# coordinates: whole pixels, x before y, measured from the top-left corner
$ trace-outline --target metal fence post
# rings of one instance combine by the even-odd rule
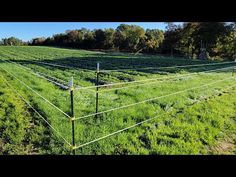
[[[235,68],[234,66],[232,73],[232,76],[234,76]],[[236,64],[236,59],[234,61]]]
[[[72,124],[72,144],[73,148],[72,146],[73,155],[77,154],[76,153],[76,150],[74,149],[75,147],[75,130],[74,123],[75,119],[74,112],[74,90],[73,77],[72,77],[69,83],[70,91],[71,108],[71,116],[70,120]]]
[[[98,111],[99,107],[98,109],[99,103],[99,91],[98,93],[99,89],[99,86],[98,88],[99,82],[99,76],[100,64],[98,61],[97,65],[96,76],[96,87],[97,85],[96,90],[96,113],[99,113],[98,112]],[[98,118],[98,115],[96,114],[96,118]]]

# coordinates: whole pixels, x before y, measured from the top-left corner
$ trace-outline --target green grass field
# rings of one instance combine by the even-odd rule
[[[28,129],[21,124],[27,125],[24,121],[33,122],[35,129],[32,134],[36,134],[37,140],[30,139],[30,150],[24,151],[29,153],[38,149],[36,153],[45,154],[71,154],[71,147],[18,97],[17,93],[23,96],[60,134],[70,145],[72,141],[71,133],[70,108],[70,90],[63,89],[54,82],[67,85],[73,75],[75,85],[74,98],[75,126],[75,140],[77,148],[76,154],[220,154],[225,154],[235,153],[236,105],[236,72],[233,76],[233,68],[236,64],[231,61],[220,62],[192,60],[180,58],[171,58],[158,56],[119,54],[109,54],[97,52],[46,47],[31,47],[27,46],[21,47],[6,47],[0,46],[0,64],[1,84],[6,83],[0,89],[1,100],[9,94],[14,100],[9,99],[9,103],[14,103],[16,109],[20,109],[19,114],[14,110],[2,109],[0,113],[1,122],[7,119],[8,115],[14,115],[12,119],[17,119],[23,130]],[[99,87],[99,112],[115,109],[95,116],[96,76],[96,65],[98,61],[100,64],[99,85],[108,85],[104,87]],[[157,117],[141,125],[89,144],[84,144],[96,139],[149,119]],[[232,144],[232,148],[223,151],[219,144],[226,141]],[[27,133],[22,133],[13,143],[18,144],[25,139]],[[190,67],[177,67],[175,66],[194,65]],[[1,152],[19,152],[11,150]],[[46,98],[49,102],[45,101],[40,95]],[[15,136],[11,135],[5,141]],[[124,108],[127,104],[132,106]]]

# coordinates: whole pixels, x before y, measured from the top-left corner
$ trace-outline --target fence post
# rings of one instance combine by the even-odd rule
[[[99,101],[98,103],[99,100],[99,92],[98,94],[99,89],[98,84],[99,86],[99,72],[100,68],[99,70],[100,66],[100,64],[98,61],[97,65],[96,74],[96,87],[97,85],[96,90],[96,113],[99,113],[98,112]],[[96,118],[98,118],[98,115],[96,114]]]
[[[75,130],[74,123],[75,119],[74,112],[74,90],[73,77],[72,77],[69,83],[70,91],[71,108],[71,116],[70,120],[72,124],[72,144],[73,148],[72,146],[73,155],[76,155],[76,150],[74,149],[75,147]]]
[[[233,69],[232,76],[234,76],[235,68],[235,66]],[[236,64],[236,59],[234,61]]]

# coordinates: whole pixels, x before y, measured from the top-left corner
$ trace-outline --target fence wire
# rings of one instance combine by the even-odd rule
[[[111,133],[101,137],[95,139],[85,143],[79,145],[74,148],[74,149],[78,149],[89,145],[99,141],[110,137],[118,134],[128,130],[130,129],[138,126],[151,121],[157,118],[158,118],[158,116],[154,116],[154,117],[148,119],[132,125],[127,127]],[[217,83],[218,82],[213,82],[215,83],[208,84],[198,87],[194,87],[194,89],[204,87],[210,85]],[[225,88],[224,91],[225,91],[233,87],[236,87],[236,84],[233,85]],[[219,80],[221,81],[217,81],[219,82],[226,81],[224,80]],[[193,91],[193,88],[191,88],[192,89]],[[188,90],[190,90],[189,88]]]
[[[229,78],[218,81],[208,84],[201,86],[191,88],[180,91],[165,95],[153,98],[152,98],[138,102],[127,105],[122,106],[111,109],[104,111],[103,111],[96,113],[91,114],[84,116],[80,116],[82,117],[75,118],[75,120],[78,120],[94,116],[99,115],[113,111],[122,109],[137,105],[148,102],[156,100],[162,98],[174,95],[188,91],[203,87],[214,84],[220,82],[222,82],[226,80],[232,79],[233,78],[232,76]]]
[[[167,79],[173,77],[177,77],[175,76],[170,76],[170,77],[154,78],[147,79],[135,81],[127,82],[121,82],[108,84],[100,85],[96,85],[84,87],[80,87],[75,89],[76,90],[82,90],[96,88],[108,87],[122,85],[137,83],[142,82],[151,81],[163,79]],[[236,65],[236,62],[229,62],[231,63],[235,63]],[[224,63],[219,63],[222,64],[226,64]],[[200,72],[195,72],[198,73]],[[228,61],[227,63],[229,63]],[[234,67],[233,65],[232,67]]]
[[[229,67],[217,69],[204,71],[192,73],[190,74],[184,74],[179,76],[167,77],[162,78],[162,79],[160,82],[159,79],[157,79],[152,82],[145,83],[134,85],[131,84],[130,86],[121,87],[109,89],[105,89],[97,92],[101,93],[117,90],[119,90],[135,87],[146,85],[148,85],[158,83],[165,82],[167,78],[168,79],[174,79],[187,78],[191,76],[200,74],[201,73],[208,73],[210,72],[223,70],[232,69],[235,67],[233,66],[234,67]]]
[[[5,69],[0,66],[0,68],[6,72],[17,80],[26,87],[40,97],[46,102],[49,103],[49,104],[60,112],[64,114],[66,117],[70,118],[70,116],[62,110],[52,103],[47,99],[33,89],[24,82],[16,77],[16,76],[11,73]]]
[[[64,142],[66,142],[71,148],[71,144],[62,136],[60,132],[53,127],[46,119],[47,118],[45,118],[31,105],[20,93],[15,90],[17,89],[14,89],[14,87],[6,81],[3,77],[4,76],[0,76],[5,80],[5,84],[9,86],[24,102],[40,117],[55,133],[56,131],[56,133],[60,138],[64,140]]]

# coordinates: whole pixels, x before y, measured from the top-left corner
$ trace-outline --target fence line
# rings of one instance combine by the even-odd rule
[[[211,85],[228,80],[233,79],[233,77],[230,77],[230,78],[218,80],[218,81],[203,85],[183,90],[169,94],[156,97],[145,100],[131,104],[119,107],[104,111],[84,116],[76,118],[73,120],[77,120],[96,115],[98,115],[116,110],[122,109],[140,104],[152,101],[157,99],[175,95],[188,91],[200,88]],[[95,139],[86,143],[73,147],[73,149],[78,149],[101,140],[117,134],[135,127],[139,125],[143,124],[157,118],[159,116],[154,116],[156,117],[153,117],[135,124],[117,131],[101,137]],[[70,118],[70,116],[63,111],[52,103],[37,92],[34,90],[32,88],[5,69],[0,66],[1,70],[2,69],[16,79],[22,84],[39,96],[45,101],[47,102],[59,111],[61,112],[65,115]],[[29,107],[43,119],[60,137],[71,147],[73,146],[50,124],[48,122],[28,101],[20,94],[14,89],[13,89]],[[200,73],[204,73],[218,70],[222,70],[236,67],[234,66],[230,67],[222,68],[219,69],[211,70],[195,73],[188,74],[191,75],[197,74]],[[119,89],[126,88],[130,88],[128,87],[123,87]],[[144,83],[146,84],[142,84],[142,85],[149,84],[151,83]],[[165,78],[157,78],[160,79],[167,79]],[[98,88],[99,84],[98,86],[93,87]],[[172,78],[177,78],[175,77],[169,77]],[[89,88],[87,87],[81,87],[84,88]],[[113,89],[109,89],[108,91],[112,90]],[[28,69],[32,71],[29,67]],[[234,63],[236,62],[232,62],[230,63]],[[136,85],[134,86],[138,86],[140,85]],[[24,67],[23,64],[22,67]],[[190,65],[193,66],[195,65]],[[184,76],[179,76],[182,77]],[[103,86],[105,85],[100,85]]]
[[[164,77],[158,78],[152,79],[154,78],[148,79],[135,81],[127,82],[123,82],[115,83],[100,85],[90,86],[77,88],[76,90],[93,89],[91,88],[104,87],[112,86],[121,85],[130,84],[142,82],[157,80],[164,79],[173,78],[177,76],[171,76],[169,77]],[[214,71],[221,70],[221,68],[219,69],[209,70],[205,70],[208,71]],[[232,67],[228,67],[226,68],[231,68],[235,66],[230,66]],[[188,75],[194,74],[192,73],[190,74],[185,74]],[[197,73],[201,73],[199,72],[194,72]],[[205,71],[201,71],[204,72],[205,72]]]
[[[150,121],[157,118],[159,116],[155,116],[155,117],[145,120],[130,126],[125,128],[109,134],[96,139],[80,145],[75,147],[75,149],[81,148],[90,144],[94,143],[98,141],[109,137],[122,132],[135,127],[142,124]]]
[[[207,73],[215,71],[228,69],[233,68],[235,67],[225,67],[227,68],[222,68],[218,69],[210,70],[199,72],[197,72],[189,74],[184,74],[179,76],[169,77],[165,77],[164,79],[160,81],[159,80],[151,82],[145,83],[134,85],[123,87],[103,90],[99,91],[99,93],[102,93],[111,91],[124,89],[129,88],[136,87],[140,86],[153,84],[158,83],[164,82],[167,80],[163,80],[165,79],[173,79],[188,78],[190,76],[194,75],[198,75],[200,73]]]
[[[39,77],[43,78],[51,82],[52,82],[57,85],[61,86],[66,89],[70,88],[67,86],[66,87],[67,83],[65,80],[64,80],[54,77],[48,75],[37,71],[35,72],[30,68],[26,67],[21,64],[19,64],[15,62],[7,60],[1,60],[3,61],[13,63],[16,65],[21,65],[18,67],[22,66],[22,68],[24,68],[28,70],[29,70],[34,73],[34,75],[38,76]],[[62,82],[64,85],[60,85],[62,84],[55,81],[51,80],[45,77],[49,77],[55,80]],[[75,86],[75,89],[79,89],[83,86]],[[89,89],[88,89],[87,90],[94,92],[96,91]]]
[[[124,71],[140,70],[147,70],[160,69],[164,69],[179,68],[191,67],[196,66],[206,66],[211,65],[226,64],[235,63],[235,61],[231,62],[222,62],[216,63],[218,62],[213,63],[203,64],[187,65],[182,65],[172,66],[158,67],[154,67],[138,68],[128,68],[113,70],[101,70],[101,72],[109,72]]]
[[[82,144],[75,147],[75,149],[78,149],[86,146],[99,141],[106,138],[113,136],[117,134],[125,131],[135,127],[151,121],[157,118],[158,118],[158,116],[154,116],[156,117],[150,118],[148,119],[132,125],[128,127],[124,128],[114,132],[101,137],[97,138],[93,140]],[[227,86],[225,90],[224,88],[224,91],[236,86],[236,84],[233,85],[228,87]]]
[[[37,75],[37,73],[41,75],[43,75],[50,78],[61,82],[66,85],[67,83],[67,81],[61,79],[53,76],[51,76],[47,74],[42,73],[37,71],[32,71],[35,69],[30,68],[18,63],[11,61],[7,60],[9,61],[6,60],[5,61],[13,63],[17,65],[22,66],[22,68],[24,68],[36,73]]]
[[[124,87],[120,87],[111,89],[105,89],[97,92],[100,93],[105,93],[110,91],[119,90],[125,89],[129,88],[142,86],[147,85],[155,84],[164,82],[167,80],[160,80],[162,81],[156,80],[158,81],[147,82],[149,83],[144,83],[136,85],[132,85]],[[183,77],[185,76],[181,76],[179,77],[175,77],[172,79],[187,78],[191,76]]]
[[[38,63],[46,65],[59,67],[64,68],[70,69],[74,69],[78,71],[82,70],[86,71],[95,72],[93,70],[85,69],[81,69],[69,66],[66,66],[55,64],[44,62],[35,61],[31,61],[31,62]]]
[[[66,83],[67,82],[58,78],[53,77],[43,73],[36,71],[32,71],[34,70],[30,68],[22,65],[23,64],[19,64],[15,62],[7,60],[2,60],[0,59],[2,61],[6,62],[11,63],[22,69],[28,70],[30,71],[35,75],[41,78],[43,78],[48,81],[51,82],[55,83],[56,85],[60,85],[58,84],[62,85],[62,84],[55,81],[54,80],[56,80],[62,82],[64,84],[63,87],[65,87],[65,88],[69,86],[66,86]],[[51,79],[46,78],[48,77],[51,78]],[[53,80],[51,80],[52,78]]]
[[[20,93],[15,90],[17,89],[14,89],[12,85],[11,85],[4,79],[6,84],[10,87],[11,87],[12,90],[26,103],[38,116],[44,120],[44,122],[46,122],[49,127],[50,125],[50,129],[51,127],[53,131],[54,130],[60,138],[61,138],[70,146],[72,145],[59,133],[60,132],[56,130],[46,119],[47,118],[45,118],[31,105]],[[3,76],[2,77],[3,79]]]
[[[129,84],[141,82],[155,80],[157,79],[145,79],[147,80],[134,81],[128,82],[124,82],[109,84],[99,85],[95,86],[81,87],[76,87],[75,90],[79,90],[90,89],[91,92],[91,88],[104,87],[118,85]],[[235,63],[235,61],[233,62],[228,62],[218,63],[206,64],[190,65],[178,66],[162,67],[157,68],[157,69],[164,68],[169,68],[184,67],[201,66],[215,65],[219,65],[226,64]],[[78,69],[73,67],[63,66],[61,65],[48,63],[44,62],[40,62],[32,61],[32,62],[45,64],[48,65],[61,67],[66,68],[70,68],[78,70]],[[82,70],[86,70],[92,72],[93,72],[93,70],[81,69]],[[107,70],[101,70],[104,71],[109,71]],[[159,79],[161,79],[160,77]],[[65,82],[64,80],[63,82]]]
[[[70,116],[55,105],[48,100],[33,89],[25,83],[19,79],[14,75],[5,69],[0,66],[0,68],[6,72],[17,80],[22,84],[32,91],[40,97],[45,101],[55,108],[56,109],[62,113],[67,117],[70,118]]]
[[[100,87],[105,86],[121,85],[124,84],[130,84],[149,81],[154,81],[168,79],[177,78],[185,76],[189,76],[201,73],[203,73],[215,71],[227,69],[234,68],[234,66],[230,67],[222,68],[219,69],[209,70],[198,72],[187,74],[183,74],[179,76],[174,76],[176,75],[168,77],[164,77],[152,79],[148,79],[135,81],[129,82],[116,83],[112,84],[100,85]],[[85,87],[77,88],[78,91],[78,89],[81,90],[85,90],[93,88],[95,88],[98,86],[87,86],[89,87]],[[134,86],[138,86],[140,85],[136,85]],[[127,87],[123,87],[121,88],[125,88]],[[110,90],[112,89],[107,89]]]
[[[1,60],[5,62],[11,63],[22,69],[28,70],[32,72],[33,75],[34,73],[34,75],[44,79],[55,84],[56,85],[64,89],[68,89],[69,87],[67,85],[66,81],[62,80],[58,78],[53,77],[43,73],[36,71],[31,70],[33,69],[24,66],[15,62],[5,60]],[[51,80],[52,78],[54,80]],[[47,78],[48,76],[49,78]],[[51,79],[49,79],[50,77]],[[59,83],[60,82],[62,83]]]
[[[232,85],[224,88],[224,89],[223,91],[221,87],[221,90],[218,92],[221,93],[224,91],[228,91],[227,90],[233,87],[236,87],[236,84]],[[99,123],[97,124],[91,123],[91,122],[88,124],[96,126],[100,124]],[[108,121],[104,121],[102,123],[106,122]],[[196,103],[195,101],[194,103]],[[209,88],[209,90],[210,90],[210,89]]]
[[[232,76],[229,78],[221,80],[208,84],[207,84],[200,86],[194,87],[180,91],[165,95],[157,97],[152,98],[138,102],[127,105],[126,105],[119,107],[104,111],[96,113],[91,114],[84,116],[80,116],[82,117],[75,118],[75,120],[79,120],[90,117],[97,115],[103,114],[106,113],[117,110],[126,108],[137,105],[148,102],[159,99],[160,98],[164,98],[170,96],[176,95],[184,92],[192,90],[203,87],[214,84],[219,82],[223,82],[223,81],[232,79],[233,78]]]
[[[19,64],[15,62],[7,60],[1,60],[3,61],[15,64],[15,65],[19,65],[18,67],[20,68],[24,68],[31,71],[33,74],[39,77],[43,78],[48,81],[54,83],[54,84],[59,86],[65,89],[66,89],[70,88],[68,87],[66,81],[63,80],[58,78],[53,77],[43,73],[37,71],[35,72],[30,68],[26,67],[21,64]],[[62,84],[47,78],[45,77],[48,77],[61,82],[64,84]],[[75,86],[75,89],[79,89],[83,87],[82,86]],[[90,89],[86,89],[93,92],[97,92],[95,91]]]

